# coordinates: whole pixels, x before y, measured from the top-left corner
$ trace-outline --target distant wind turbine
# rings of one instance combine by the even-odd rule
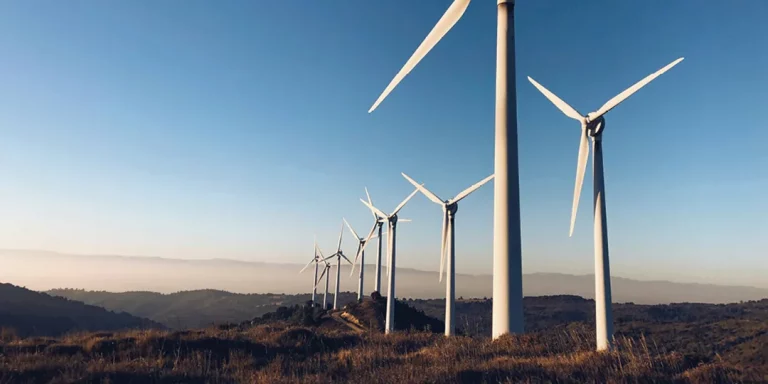
[[[350,276],[354,274],[354,269],[359,257],[360,263],[360,267],[358,279],[358,301],[362,300],[364,292],[364,280],[365,258],[364,249],[367,242],[371,240],[371,237],[376,237],[375,232],[376,228],[380,227],[380,223],[377,219],[372,228],[368,237],[364,238],[359,236],[345,219],[343,219],[348,228],[358,242],[358,247],[351,271]]]
[[[601,351],[609,349],[613,333],[613,326],[611,308],[611,289],[606,211],[602,145],[602,134],[605,128],[605,114],[637,91],[684,59],[681,57],[635,84],[611,99],[596,111],[583,116],[577,111],[533,79],[528,76],[529,81],[559,109],[567,116],[580,122],[581,126],[581,137],[579,149],[569,236],[572,236],[589,153],[588,136],[591,137],[593,152],[593,188],[594,222],[595,280],[596,330],[597,350]]]
[[[324,263],[324,267],[320,277],[316,280],[315,289],[319,283],[325,275],[325,290],[324,292],[322,309],[325,310],[329,307],[328,306],[329,278],[330,276],[329,272],[331,268],[331,264],[326,261],[330,258],[325,258],[319,246],[316,247],[316,248],[320,258],[320,261]]]
[[[373,237],[377,237],[377,254],[375,270],[375,278],[373,291],[381,293],[381,265],[382,247],[383,245],[382,240],[386,232],[383,232],[382,227],[386,220],[380,219],[374,210],[369,208],[370,211],[374,219],[374,226],[368,236],[366,236],[364,244],[358,251],[358,253],[355,258],[350,276],[354,273],[354,265],[356,264],[358,257],[361,257],[361,253],[369,243],[369,240]],[[366,186],[365,190],[368,203],[371,207],[373,204]],[[400,218],[397,222],[410,222],[410,219],[404,219]],[[378,234],[371,234],[377,230]]]
[[[314,255],[311,261],[305,265],[305,267],[298,272],[301,273],[308,268],[311,264],[315,263],[314,274],[313,285],[311,298],[313,308],[316,304],[316,295],[318,278],[318,274],[319,264],[322,261],[318,253],[318,249],[317,242],[315,236],[314,247]]]
[[[385,333],[388,334],[394,330],[394,320],[395,280],[396,269],[395,265],[396,257],[396,228],[398,221],[398,213],[406,204],[419,190],[416,189],[409,195],[396,207],[392,213],[388,215],[371,204],[362,199],[359,200],[376,213],[380,220],[385,220],[388,225],[388,259],[387,263],[388,271],[388,282],[386,315],[385,328]]]
[[[441,282],[447,255],[446,286],[445,334],[445,336],[453,336],[455,332],[455,246],[454,240],[455,238],[454,222],[455,216],[458,209],[458,202],[494,178],[494,175],[491,175],[461,192],[453,198],[448,200],[443,200],[407,175],[402,173],[403,177],[413,185],[428,198],[442,207],[443,211],[442,238],[441,244],[439,281]]]
[[[338,301],[340,290],[340,278],[341,260],[342,258],[352,265],[352,263],[343,253],[341,248],[344,229],[344,224],[342,222],[338,242],[337,251],[333,254],[324,259],[327,260],[336,257],[337,262],[336,267],[336,273],[335,292],[333,305],[333,309],[336,310],[338,309]]]
[[[516,104],[514,22],[514,0],[497,0],[496,96],[495,107],[495,149],[494,168],[496,176],[494,198],[494,253],[492,335],[494,339],[506,333],[524,333],[521,240]],[[399,83],[411,71],[460,19],[469,5],[470,0],[455,0],[401,69],[394,77],[369,110],[369,113],[376,109],[379,105]]]

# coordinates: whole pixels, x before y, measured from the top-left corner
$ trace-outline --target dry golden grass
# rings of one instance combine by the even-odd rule
[[[390,335],[374,333],[358,334],[342,331],[309,329],[283,324],[269,324],[241,330],[210,329],[178,332],[156,331],[134,331],[118,333],[73,334],[57,339],[3,337],[0,346],[0,383],[142,383],[146,382],[177,383],[317,383],[343,382],[364,383],[467,383],[618,382],[750,382],[761,381],[723,362],[675,353],[661,353],[641,339],[619,339],[613,352],[594,353],[590,329],[573,327],[517,336],[507,336],[495,341],[465,337],[446,338],[439,334],[420,332],[400,332]]]

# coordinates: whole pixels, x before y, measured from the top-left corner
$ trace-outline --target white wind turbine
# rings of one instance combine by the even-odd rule
[[[341,248],[344,229],[344,222],[341,225],[340,233],[338,241],[337,251],[333,254],[324,259],[328,260],[336,256],[337,261],[336,268],[337,269],[336,273],[335,292],[333,305],[333,309],[336,310],[338,309],[338,301],[340,290],[340,278],[341,260],[342,258],[352,265],[352,263],[343,253]]]
[[[325,275],[325,290],[324,292],[322,309],[326,310],[328,306],[329,279],[330,275],[329,272],[331,268],[331,264],[325,261],[331,257],[325,258],[319,246],[315,246],[319,255],[320,262],[324,263],[323,271],[317,280],[316,278],[315,289]]]
[[[318,248],[315,236],[314,247],[314,255],[312,259],[306,264],[304,268],[301,269],[299,273],[301,273],[308,268],[311,264],[315,263],[314,273],[313,286],[311,299],[313,308],[316,304],[316,296],[318,277],[319,264],[322,259],[318,253]]]
[[[360,267],[358,279],[358,301],[363,300],[364,280],[365,258],[364,249],[367,243],[372,237],[376,237],[375,233],[377,227],[381,228],[381,222],[377,219],[372,228],[368,237],[364,238],[359,236],[345,219],[342,219],[358,242],[358,247],[350,275],[351,277],[354,273],[354,268],[359,258],[361,267]],[[380,252],[379,254],[379,264],[380,262]]]
[[[454,308],[455,300],[455,240],[454,222],[455,216],[458,209],[458,202],[494,178],[494,175],[491,175],[461,192],[453,198],[448,200],[442,200],[435,194],[428,190],[404,173],[401,174],[412,184],[428,198],[443,208],[443,215],[440,268],[439,279],[441,282],[447,255],[446,284],[445,331],[445,336],[452,336],[455,332],[455,312]]]
[[[379,219],[387,222],[388,226],[388,259],[387,263],[388,271],[388,282],[386,315],[385,328],[385,333],[388,334],[394,330],[394,316],[395,274],[396,270],[395,266],[396,254],[396,228],[398,221],[398,213],[405,205],[418,191],[416,188],[412,193],[405,198],[394,210],[391,214],[388,215],[371,204],[362,199],[359,200],[378,215]],[[373,230],[367,240],[369,240],[373,233]]]
[[[635,84],[611,99],[596,111],[583,116],[577,111],[530,77],[529,81],[559,109],[567,116],[580,122],[581,126],[581,139],[579,149],[569,237],[572,235],[589,153],[588,136],[591,137],[593,152],[593,193],[594,215],[595,289],[596,317],[596,330],[597,350],[605,350],[609,348],[613,333],[613,326],[611,308],[611,290],[605,194],[603,167],[602,140],[602,134],[605,128],[605,114],[651,81],[682,61],[681,57]]]
[[[517,137],[514,33],[514,0],[497,0],[497,41],[495,127],[495,150],[494,169],[496,177],[494,193],[494,248],[493,301],[493,314],[492,337],[496,338],[506,333],[524,333],[521,240]],[[455,0],[406,63],[389,84],[370,109],[369,113],[373,111],[399,83],[445,35],[460,19],[469,5],[470,0]]]
[[[381,293],[381,263],[383,231],[382,229],[384,221],[380,219],[373,209],[370,210],[375,222],[371,231],[377,231],[377,252],[375,272],[374,291]],[[365,189],[366,195],[369,205],[373,206],[373,204],[369,193],[366,186]],[[356,259],[364,249],[368,242],[367,240],[361,249],[358,251],[358,255],[356,255]],[[365,238],[370,239],[372,235],[370,234]],[[365,264],[361,263],[361,268]],[[353,265],[353,272],[354,270],[354,263]]]

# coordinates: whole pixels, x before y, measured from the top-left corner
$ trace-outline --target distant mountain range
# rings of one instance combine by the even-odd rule
[[[212,289],[238,293],[280,293],[293,294],[310,292],[312,283],[311,269],[299,275],[302,265],[235,261],[222,259],[193,260],[116,256],[86,256],[37,251],[20,251],[0,250],[0,280],[42,291],[59,288],[74,288],[99,291],[123,292],[128,291],[146,291],[168,293],[183,291]],[[652,304],[680,302],[725,303],[768,298],[768,289],[743,286],[725,286],[709,284],[680,283],[665,281],[641,281],[618,277],[612,277],[613,301]],[[558,295],[563,294],[592,298],[594,290],[593,275],[573,275],[553,273],[524,274],[524,295],[529,296]],[[437,272],[398,268],[398,283],[397,290],[399,298],[440,298],[445,296],[444,284],[439,282]],[[492,296],[492,275],[457,274],[456,280],[457,296],[482,298]],[[349,277],[349,267],[342,266],[342,291],[354,290],[357,284],[356,277]],[[373,282],[373,266],[366,265],[366,293],[371,293]]]
[[[115,330],[141,328],[166,328],[157,322],[133,316],[127,313],[116,313],[103,308],[59,297],[54,297],[9,284],[0,284],[0,328],[12,328],[18,336],[56,336],[75,331],[86,331]]]
[[[239,294],[216,290],[204,290],[186,291],[169,294],[139,291],[118,293],[99,291],[88,291],[76,289],[56,289],[45,292],[50,295],[80,301],[115,311],[123,311],[134,315],[151,319],[177,329],[206,327],[213,324],[238,323],[274,311],[281,306],[291,306],[305,303],[311,298],[309,294],[288,295],[284,294]],[[341,293],[340,298],[342,304],[355,300],[357,296],[351,293]]]

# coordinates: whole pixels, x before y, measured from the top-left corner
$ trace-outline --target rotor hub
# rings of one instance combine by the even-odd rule
[[[605,119],[601,116],[591,122],[588,117],[586,120],[586,127],[585,127],[587,134],[595,139],[600,139],[601,136],[605,128]]]

